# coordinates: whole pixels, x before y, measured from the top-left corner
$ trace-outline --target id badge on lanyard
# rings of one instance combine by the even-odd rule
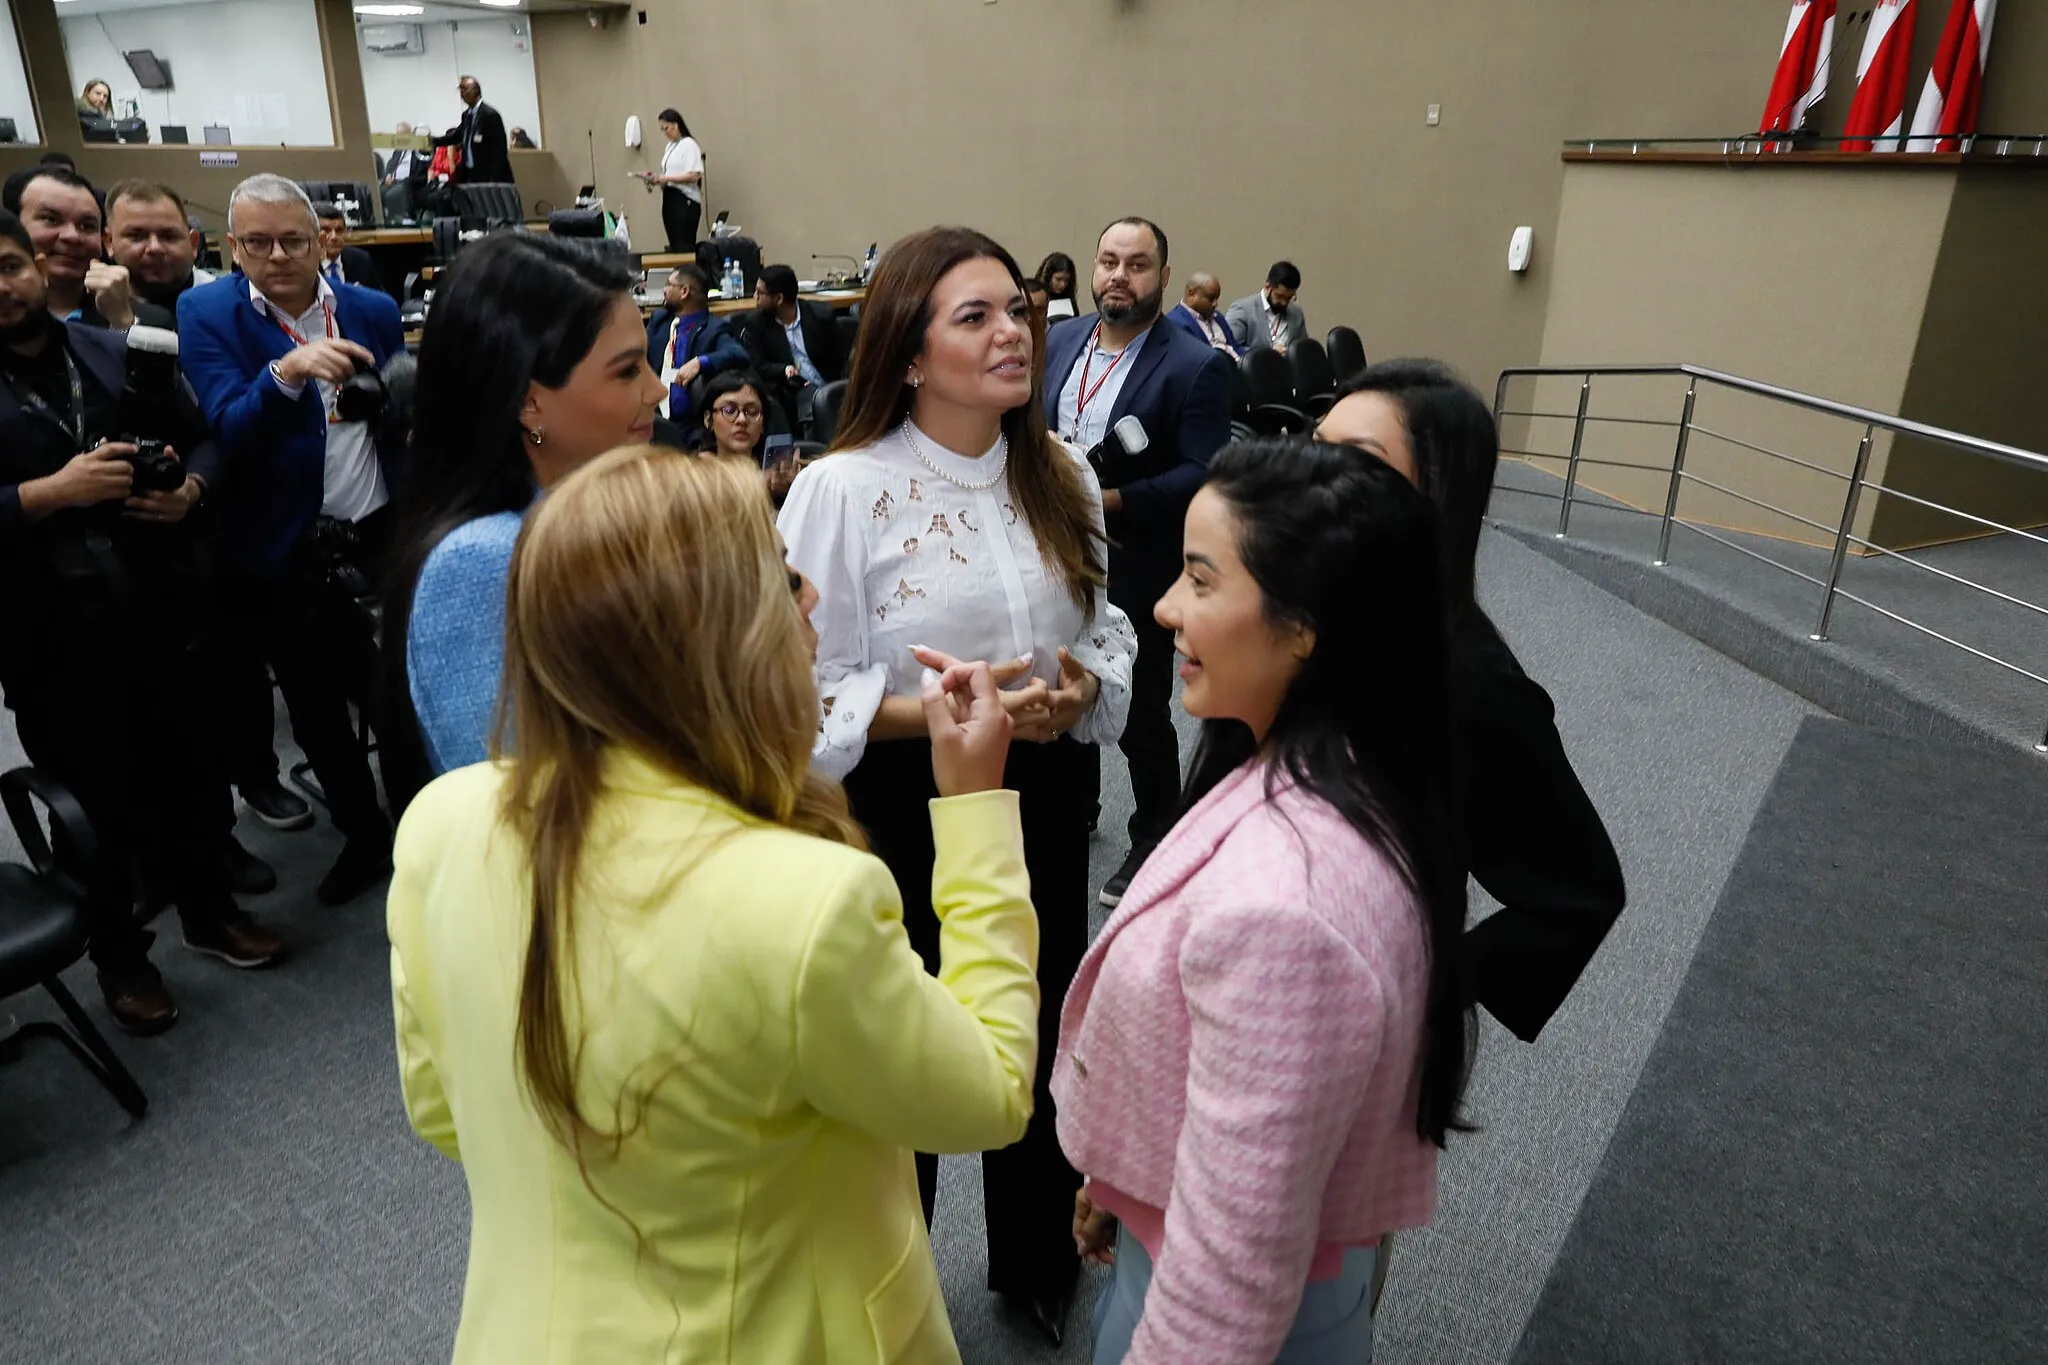
[[[84,408],[81,374],[67,346],[61,351],[67,373],[70,401],[69,417],[59,413],[34,389],[17,384],[11,375],[6,382],[25,411],[50,422],[59,428],[70,440],[74,453],[86,453]]]

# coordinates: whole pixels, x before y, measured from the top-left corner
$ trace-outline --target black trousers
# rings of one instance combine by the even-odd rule
[[[1034,1111],[1024,1137],[1010,1147],[981,1154],[988,1233],[988,1288],[1041,1297],[1068,1291],[1080,1267],[1071,1234],[1074,1197],[1082,1181],[1059,1149],[1050,1085],[1061,1006],[1087,944],[1088,839],[1083,795],[1095,749],[1066,738],[1049,745],[1022,743],[1011,746],[1004,784],[1020,793],[1025,858],[1040,929],[1038,976],[1041,998]],[[899,887],[909,939],[931,972],[938,968],[938,923],[931,907],[933,843],[927,802],[937,794],[930,768],[930,745],[922,740],[873,743],[844,785],[856,814]],[[920,1153],[916,1161],[927,1224],[933,1214],[937,1158]]]
[[[697,243],[697,233],[703,207],[701,201],[692,198],[679,189],[671,186],[663,186],[661,193],[661,211],[669,252],[687,254],[694,251]]]
[[[1133,621],[1138,647],[1133,667],[1129,715],[1119,746],[1128,763],[1135,807],[1126,829],[1133,850],[1156,844],[1172,827],[1178,811],[1182,781],[1178,737],[1171,714],[1175,657],[1172,632],[1158,625],[1152,615],[1151,600],[1137,608],[1118,602]],[[1099,793],[1099,762],[1096,783]]]
[[[139,870],[146,890],[174,903],[187,924],[203,924],[232,904],[220,851],[219,812],[228,795],[210,714],[219,690],[218,656],[210,643],[143,653],[125,650],[115,643],[78,642],[74,647],[45,650],[46,667],[10,690],[18,736],[30,763],[70,791],[82,806],[102,847],[97,867],[75,869],[90,888],[85,909],[91,924],[90,956],[100,966],[119,966],[145,958],[152,936],[134,922],[136,888],[130,869]]]
[[[222,572],[222,601],[229,676],[225,698],[230,774],[239,785],[276,778],[278,765],[273,745],[274,709],[263,668],[268,665],[286,702],[293,733],[318,778],[336,827],[348,838],[379,841],[390,837],[390,824],[381,807],[366,748],[351,717],[350,705],[368,708],[374,694],[377,667],[373,628],[354,603],[296,572],[260,578]],[[391,509],[387,506],[357,524],[367,568],[382,566],[390,534]]]

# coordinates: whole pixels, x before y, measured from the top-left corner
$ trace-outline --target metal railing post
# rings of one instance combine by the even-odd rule
[[[1561,539],[1566,537],[1580,459],[1589,402],[1591,375],[1583,377],[1578,405],[1556,537]]]
[[[1672,476],[1660,528],[1658,549],[1654,564],[1661,567],[1667,564],[1670,538],[1682,481],[1684,460],[1696,402],[1697,378],[1691,378],[1688,383],[1674,455]]]
[[[1507,391],[1510,380],[1510,372],[1504,370],[1497,380],[1493,412],[1496,434],[1500,432]]]
[[[1874,438],[1874,425],[1866,425],[1853,466],[1833,552],[1816,630],[1809,638],[1817,643],[1827,641],[1832,608],[1845,558],[1853,521],[1866,473]]]

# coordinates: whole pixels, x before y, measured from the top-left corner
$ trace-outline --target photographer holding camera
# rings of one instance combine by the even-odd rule
[[[32,239],[16,215],[0,209],[0,682],[29,760],[75,794],[113,857],[73,871],[90,884],[91,952],[108,1007],[122,1027],[136,1033],[159,1033],[176,1021],[177,1009],[147,954],[152,936],[135,922],[129,861],[139,865],[147,889],[177,904],[187,946],[240,967],[264,966],[282,956],[283,944],[235,906],[218,852],[217,814],[227,796],[206,710],[217,698],[213,587],[195,511],[222,466],[195,400],[177,376],[176,337],[139,327],[131,336],[54,319]]]
[[[238,678],[260,678],[260,660],[270,663],[286,700],[295,737],[315,770],[346,847],[317,890],[322,904],[342,905],[376,886],[389,872],[391,828],[348,706],[369,697],[376,671],[372,608],[390,530],[389,496],[400,450],[379,428],[386,397],[379,369],[404,343],[397,307],[388,295],[322,277],[316,212],[304,191],[289,179],[264,173],[245,180],[230,195],[228,240],[243,274],[188,292],[177,301],[183,363],[225,457],[229,476],[218,503],[224,603]],[[234,740],[233,765],[268,751],[268,728]],[[268,717],[248,705],[232,705],[233,716]]]

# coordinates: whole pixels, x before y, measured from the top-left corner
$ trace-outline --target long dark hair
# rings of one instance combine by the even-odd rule
[[[1477,609],[1474,601],[1476,555],[1498,463],[1499,446],[1496,426],[1486,400],[1444,363],[1429,359],[1396,359],[1373,365],[1338,388],[1339,398],[1365,392],[1382,393],[1400,409],[1416,465],[1418,486],[1437,508],[1442,583],[1450,619],[1454,629]]]
[[[878,263],[863,310],[833,451],[865,448],[896,429],[911,412],[915,393],[907,379],[909,367],[923,349],[932,318],[930,296],[940,280],[959,264],[983,258],[1000,262],[1021,294],[1024,279],[1013,257],[994,239],[965,227],[933,227],[893,243]],[[1016,508],[1030,527],[1046,563],[1066,583],[1071,598],[1086,615],[1092,615],[1095,590],[1106,581],[1106,553],[1094,525],[1090,501],[1077,465],[1049,435],[1042,399],[1043,366],[1034,358],[1030,399],[1003,414],[1000,425],[1008,441],[1010,489]]]
[[[1284,777],[1329,805],[1394,863],[1423,911],[1430,967],[1417,1122],[1420,1136],[1441,1146],[1460,1124],[1459,1108],[1470,1065],[1470,995],[1463,955],[1466,871],[1457,843],[1447,629],[1436,579],[1435,517],[1428,503],[1392,468],[1343,448],[1293,436],[1234,441],[1212,460],[1205,486],[1227,501],[1239,525],[1237,552],[1261,591],[1269,619],[1312,628],[1315,647],[1288,689],[1262,749],[1247,725],[1231,719],[1206,722],[1184,796],[1190,807],[1257,753],[1268,758],[1268,788]]]
[[[634,283],[625,257],[599,251],[574,239],[518,233],[494,236],[465,250],[441,278],[421,342],[406,475],[396,497],[396,528],[385,588],[380,755],[392,807],[399,812],[431,775],[410,697],[406,665],[409,617],[422,567],[435,546],[453,529],[482,515],[525,509],[537,488],[518,416],[532,382],[558,388],[591,350],[620,296]]]
[[[1049,298],[1061,298],[1072,303],[1075,299],[1075,292],[1078,287],[1078,272],[1073,258],[1064,253],[1055,251],[1046,255],[1034,277],[1046,285]],[[1053,274],[1065,271],[1068,277],[1068,287],[1063,293],[1055,294],[1051,292],[1050,283]]]

